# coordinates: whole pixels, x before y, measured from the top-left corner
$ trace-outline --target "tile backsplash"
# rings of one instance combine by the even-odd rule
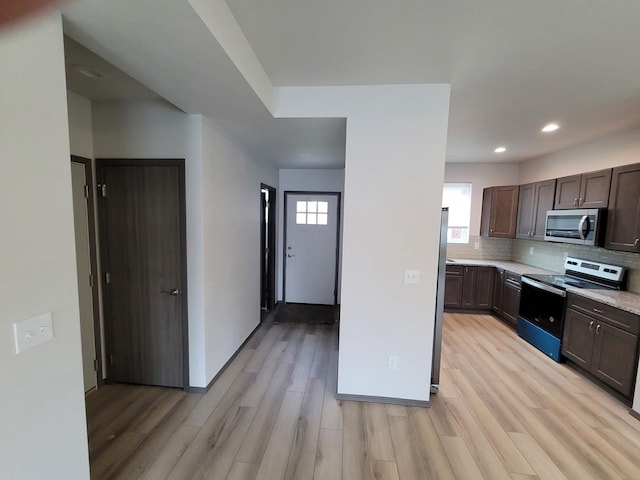
[[[506,239],[483,237],[472,235],[468,244],[447,244],[447,258],[456,258],[512,261],[557,272],[563,272],[565,253],[572,257],[623,266],[628,268],[627,289],[633,292],[640,293],[640,254],[612,251],[597,247],[591,247],[548,242],[513,239]],[[477,242],[479,249],[475,248]]]
[[[471,235],[468,244],[464,244],[448,243],[447,248],[447,258],[459,258],[489,260],[511,260],[512,254],[512,245],[513,241],[509,239],[482,237],[478,235]],[[478,250],[474,247],[478,244]]]
[[[564,254],[581,259],[590,260],[626,267],[628,269],[627,276],[627,290],[640,294],[640,255],[638,254],[607,250],[603,248],[582,246],[557,243],[522,240],[512,240],[512,261],[560,272],[564,272]],[[533,253],[529,252],[533,247]]]

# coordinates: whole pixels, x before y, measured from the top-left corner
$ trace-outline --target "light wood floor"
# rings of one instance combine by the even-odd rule
[[[264,324],[206,395],[185,394],[179,390],[121,385],[106,386],[87,398],[90,458],[93,479],[278,479],[416,479],[501,480],[566,479],[571,480],[640,479],[640,422],[629,415],[627,407],[565,365],[558,365],[518,338],[514,331],[489,315],[447,314],[445,320],[440,393],[431,397],[431,409],[336,401],[337,337],[336,327]]]

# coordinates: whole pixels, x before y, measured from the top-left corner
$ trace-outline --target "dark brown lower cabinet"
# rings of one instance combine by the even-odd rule
[[[464,276],[464,269],[462,266],[452,265],[446,265],[445,287],[444,304],[445,309],[452,308],[461,308]]]
[[[503,307],[503,296],[504,276],[505,272],[501,269],[496,269],[494,276],[493,295],[492,300],[492,304],[491,308],[496,314],[501,315]]]
[[[518,317],[520,302],[520,295],[521,289],[520,276],[511,272],[506,272],[503,290],[502,301],[502,317],[510,323],[516,326]]]
[[[444,304],[445,308],[453,309],[478,310],[490,310],[493,296],[493,280],[495,268],[493,267],[447,265],[445,284],[445,300]]]
[[[576,308],[567,308],[565,315],[565,322],[563,338],[562,354],[568,359],[589,372],[600,380],[625,396],[631,398],[635,378],[637,369],[638,325],[640,321],[637,317],[607,306],[591,301],[581,300],[575,304]],[[568,298],[568,306],[572,305],[572,297]],[[596,313],[589,315],[588,309]],[[606,317],[607,312],[611,314],[611,318]],[[619,328],[613,325],[624,326]],[[625,321],[620,323],[620,318]]]
[[[474,304],[475,308],[490,310],[492,306],[495,269],[494,267],[476,267],[476,279]]]

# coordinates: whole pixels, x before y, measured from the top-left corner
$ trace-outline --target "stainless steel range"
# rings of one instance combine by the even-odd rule
[[[552,275],[526,274],[522,276],[522,285],[517,332],[520,336],[556,361],[561,361],[561,345],[564,323],[564,315],[566,299],[566,292],[567,288],[590,289],[611,289],[624,290],[626,280],[624,267],[568,257],[564,263],[565,274]]]

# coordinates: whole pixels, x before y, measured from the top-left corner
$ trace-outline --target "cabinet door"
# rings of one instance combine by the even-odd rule
[[[612,174],[612,168],[598,171],[582,174],[580,192],[578,203],[580,208],[607,208],[608,204]]]
[[[447,272],[445,278],[445,284],[444,307],[447,308],[460,308],[462,299],[463,283],[464,277],[462,267],[455,267],[455,269],[447,267]]]
[[[586,315],[568,308],[565,313],[565,320],[562,347],[562,354],[569,359],[581,367],[588,370],[590,369],[594,342],[594,334],[596,326],[596,320]]]
[[[462,297],[461,306],[464,308],[475,308],[475,303],[476,277],[477,269],[476,267],[464,267],[464,275]]]
[[[535,211],[533,215],[532,233],[531,238],[533,240],[543,241],[546,227],[546,214],[548,210],[552,210],[554,205],[554,200],[556,188],[556,179],[536,183],[535,194]]]
[[[495,237],[514,238],[516,230],[516,221],[518,201],[518,186],[505,186],[503,187],[492,187],[493,191],[491,205],[491,210],[490,229],[489,236]]]
[[[608,211],[605,248],[615,250],[634,252],[640,252],[640,164],[634,164],[613,169]]]
[[[530,239],[532,234],[535,209],[536,183],[533,183],[519,186],[517,217],[516,238],[523,239]]]
[[[491,308],[493,299],[493,289],[495,269],[494,267],[476,267],[476,274],[475,301],[474,306],[479,309],[484,309],[488,310]]]
[[[517,323],[520,301],[520,288],[515,287],[505,282],[503,293],[503,316],[510,324],[516,325]]]
[[[500,315],[502,313],[503,293],[504,271],[498,268],[495,273],[494,280],[494,284],[492,300],[492,310],[496,313]]]
[[[574,175],[557,179],[557,184],[555,198],[554,209],[574,209],[578,208],[578,202],[580,197],[581,175]]]
[[[596,328],[591,371],[595,376],[627,397],[631,397],[631,392],[635,377],[637,342],[636,336],[600,321]]]

